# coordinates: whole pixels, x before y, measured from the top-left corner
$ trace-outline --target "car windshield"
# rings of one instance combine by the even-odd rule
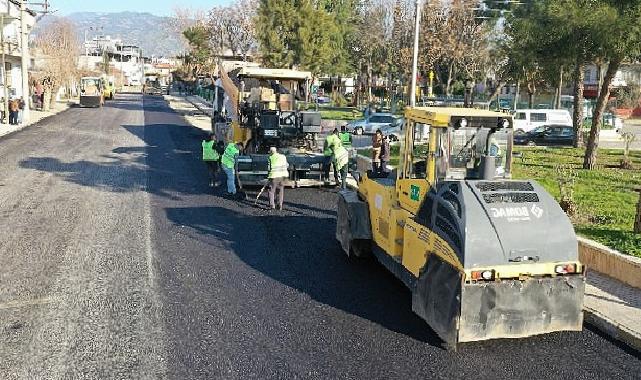
[[[545,131],[547,127],[543,126],[539,127],[538,127],[531,131],[534,134],[542,133],[545,132]]]
[[[393,123],[395,120],[393,116],[386,116],[378,115],[374,115],[369,119],[370,123]]]

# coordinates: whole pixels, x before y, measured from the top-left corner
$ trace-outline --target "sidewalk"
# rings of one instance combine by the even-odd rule
[[[72,103],[68,102],[65,103],[59,102],[55,104],[55,108],[48,111],[42,111],[31,109],[30,112],[30,118],[29,122],[20,124],[18,125],[0,124],[0,137],[13,133],[25,128],[38,122],[44,119],[57,114],[66,110],[71,107]]]
[[[585,321],[612,337],[625,343],[636,350],[641,351],[641,289],[632,287],[595,271],[588,271],[584,305],[584,313]]]
[[[197,97],[180,95],[176,93],[172,93],[169,95],[164,95],[165,100],[168,102],[170,108],[180,114],[193,126],[207,132],[211,132],[211,117],[207,114],[201,111],[194,103],[198,104],[204,107],[207,106]],[[210,112],[211,108],[209,108]]]

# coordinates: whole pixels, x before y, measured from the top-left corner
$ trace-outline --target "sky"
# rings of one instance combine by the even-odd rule
[[[174,0],[108,0],[50,0],[51,10],[58,10],[55,15],[64,16],[76,12],[118,12],[125,11],[148,12],[156,15],[165,16],[171,15],[175,6],[195,8],[196,9],[208,9],[216,5],[222,5],[230,2],[230,0],[190,0],[186,1]]]

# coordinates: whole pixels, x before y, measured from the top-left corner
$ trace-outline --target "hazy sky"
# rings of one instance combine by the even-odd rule
[[[216,5],[229,3],[231,0],[165,0],[73,0],[50,0],[51,8],[58,11],[56,15],[63,16],[75,12],[84,12],[88,11],[97,12],[117,12],[126,11],[149,12],[158,15],[171,15],[174,7],[178,5],[185,7],[208,9]]]

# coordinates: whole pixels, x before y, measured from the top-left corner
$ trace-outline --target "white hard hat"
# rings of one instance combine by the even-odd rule
[[[277,148],[275,147],[270,147],[270,154],[274,154],[277,153]]]

